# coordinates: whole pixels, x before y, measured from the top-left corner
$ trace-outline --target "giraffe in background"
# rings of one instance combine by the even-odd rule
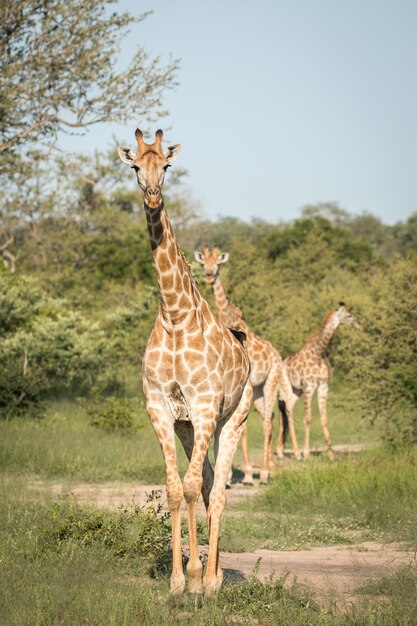
[[[242,313],[239,308],[232,304],[220,276],[220,265],[226,263],[229,258],[229,253],[220,253],[217,246],[210,252],[209,248],[205,245],[203,252],[195,251],[194,255],[196,260],[203,266],[205,280],[212,286],[219,318],[224,324],[236,328],[241,328],[246,334],[246,346],[251,366],[250,379],[253,387],[255,407],[262,417],[263,421],[264,445],[261,475],[261,482],[267,482],[274,465],[272,445],[272,431],[273,409],[278,394],[281,401],[285,402],[286,410],[290,412],[289,408],[292,395],[292,388],[283,366],[283,362],[279,353],[270,342],[254,334],[243,319]],[[296,439],[293,420],[289,413],[288,423],[293,441],[294,452],[297,458],[301,458]],[[251,466],[246,453],[246,432],[242,439],[246,467]]]
[[[335,331],[340,323],[357,328],[361,328],[353,316],[346,308],[342,301],[337,309],[331,311],[326,317],[320,331],[311,337],[298,352],[288,357],[283,362],[293,389],[293,393],[290,402],[289,419],[292,419],[292,410],[300,395],[304,394],[304,418],[305,436],[303,453],[304,457],[308,457],[310,453],[310,431],[312,416],[312,401],[313,395],[317,391],[319,409],[322,428],[329,458],[334,459],[334,454],[332,450],[328,421],[327,410],[328,382],[330,375],[330,368],[324,356]],[[278,440],[277,453],[279,457],[283,458],[284,438],[284,428],[281,420]]]
[[[178,154],[180,145],[173,145],[164,150],[162,146],[163,133],[159,129],[152,144],[145,143],[142,133],[138,128],[135,133],[137,144],[136,153],[127,147],[118,147],[120,159],[135,171],[138,183],[144,194],[144,206],[160,296],[159,311],[144,354],[142,372],[143,385],[148,413],[163,452],[165,462],[167,498],[172,520],[173,567],[170,583],[172,597],[179,598],[185,589],[185,579],[182,566],[181,527],[180,510],[184,496],[188,507],[189,547],[189,560],[187,566],[189,592],[213,594],[220,588],[223,576],[219,561],[218,545],[220,520],[226,501],[225,486],[235,452],[243,430],[252,401],[252,389],[249,378],[250,365],[246,351],[240,341],[243,333],[233,333],[218,320],[198,290],[187,263],[176,241],[172,226],[165,210],[161,191],[166,171]],[[197,541],[197,502],[202,493],[208,516],[209,538],[208,560],[203,581]],[[182,484],[177,467],[175,432],[181,440],[189,460],[189,465]],[[208,447],[214,436],[215,462],[214,472],[208,458]]]

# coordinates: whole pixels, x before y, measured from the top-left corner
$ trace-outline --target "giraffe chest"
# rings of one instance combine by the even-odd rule
[[[148,407],[164,407],[174,419],[192,419],[193,413],[209,409],[226,413],[238,402],[249,371],[247,357],[241,345],[231,333],[218,337],[219,341],[211,341],[201,332],[189,333],[184,337],[162,336],[162,341],[157,329],[148,342],[143,361],[142,374],[144,390]]]

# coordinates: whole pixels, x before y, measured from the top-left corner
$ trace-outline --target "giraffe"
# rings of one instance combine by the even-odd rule
[[[298,398],[304,394],[304,422],[305,434],[303,454],[306,459],[310,453],[310,431],[312,416],[312,401],[313,395],[317,391],[318,402],[321,422],[325,440],[327,452],[330,459],[335,458],[332,449],[328,422],[327,409],[328,382],[330,375],[330,368],[324,356],[335,331],[340,323],[357,328],[361,328],[352,314],[347,309],[344,303],[340,302],[338,308],[329,312],[324,320],[321,330],[310,338],[298,352],[286,358],[284,364],[292,386],[293,392],[290,402],[289,421],[293,419],[292,410]],[[278,457],[283,458],[284,438],[284,427],[281,419],[277,449]]]
[[[273,408],[278,394],[287,407],[292,396],[292,388],[283,366],[283,362],[279,353],[270,342],[254,334],[243,319],[241,310],[230,302],[226,289],[220,276],[220,266],[228,261],[230,255],[226,252],[221,253],[216,245],[211,252],[206,245],[202,252],[196,250],[193,257],[204,267],[204,279],[212,286],[219,318],[225,325],[241,328],[246,334],[246,346],[251,366],[251,372],[250,377],[254,393],[254,406],[263,418],[264,445],[262,466],[260,478],[262,483],[267,482],[274,466],[272,447],[272,432]],[[247,449],[246,427],[242,440],[242,445],[246,468],[244,482],[252,482],[252,474]],[[302,455],[298,449],[293,420],[289,419],[290,430],[293,441],[295,455],[300,459]]]
[[[219,561],[218,541],[220,520],[226,502],[225,485],[252,401],[253,394],[249,376],[250,368],[248,356],[243,345],[243,333],[232,332],[217,319],[199,291],[186,261],[176,241],[172,226],[165,209],[161,190],[166,170],[179,153],[180,145],[172,145],[164,150],[162,146],[163,131],[157,130],[153,144],[145,143],[142,133],[138,128],[135,133],[137,144],[136,153],[127,147],[119,147],[118,152],[122,161],[133,168],[144,197],[144,206],[160,297],[160,304],[155,323],[147,343],[142,366],[142,380],[148,414],[162,450],[165,462],[167,499],[172,521],[173,566],[170,581],[170,592],[173,598],[180,598],[185,588],[185,578],[182,565],[181,530],[181,506],[184,497],[187,504],[189,536],[188,589],[191,593],[211,595],[219,590],[223,576]],[[208,561],[203,579],[197,540],[197,502],[201,492],[207,511],[209,534]],[[175,433],[179,437],[190,461],[182,483],[177,468]],[[214,471],[208,457],[208,448],[213,436],[215,461]]]

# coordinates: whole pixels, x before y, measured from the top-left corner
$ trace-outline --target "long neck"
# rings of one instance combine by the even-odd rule
[[[145,203],[144,205],[157,279],[161,297],[161,311],[164,319],[174,324],[179,323],[196,305],[196,297],[198,300],[198,290],[193,280],[187,263],[176,241],[173,229],[164,207],[164,202],[161,195],[161,203],[157,209],[152,209]]]
[[[239,327],[244,330],[246,329],[246,325],[242,318],[241,311],[231,303],[226,290],[219,274],[217,274],[212,284],[219,319],[227,326],[234,328]]]
[[[324,355],[330,343],[334,333],[339,324],[338,319],[333,315],[329,320],[325,322],[320,332],[315,335],[314,340],[314,347],[316,351],[320,356]]]

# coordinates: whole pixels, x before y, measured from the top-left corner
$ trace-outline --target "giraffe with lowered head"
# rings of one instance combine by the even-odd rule
[[[225,504],[225,487],[232,462],[252,401],[252,389],[249,378],[249,359],[242,343],[244,333],[232,332],[218,320],[198,290],[187,263],[176,241],[172,226],[165,209],[161,191],[166,171],[178,154],[180,145],[173,145],[163,149],[162,143],[163,133],[159,129],[152,144],[145,143],[142,133],[138,128],[135,133],[137,144],[136,153],[127,147],[118,147],[120,159],[134,170],[144,197],[144,206],[160,296],[159,311],[144,354],[142,370],[143,387],[150,419],[161,446],[165,462],[167,498],[172,520],[172,539],[173,561],[170,590],[173,597],[180,598],[186,585],[182,565],[181,524],[180,510],[184,497],[188,506],[189,558],[187,566],[188,590],[192,593],[214,594],[219,589],[223,576],[219,561],[218,545],[220,520]],[[209,531],[208,558],[204,578],[197,544],[197,502],[201,492],[207,510]],[[182,483],[177,468],[175,434],[179,437],[190,461]],[[213,436],[215,460],[214,472],[208,457],[208,449]]]
[[[291,385],[284,368],[282,359],[279,353],[270,342],[254,334],[243,319],[242,312],[230,300],[220,275],[220,265],[226,263],[229,258],[229,253],[221,253],[216,245],[211,252],[206,245],[202,252],[194,251],[195,259],[203,266],[205,280],[212,286],[219,318],[224,324],[234,327],[240,327],[246,334],[246,346],[251,366],[251,372],[250,377],[254,393],[254,406],[263,418],[264,445],[261,475],[261,482],[267,482],[274,465],[272,446],[272,425],[274,405],[279,394],[280,401],[285,403],[285,410],[288,411],[292,392]],[[294,452],[298,459],[302,457],[298,448],[292,416],[288,415],[288,423],[293,440]],[[251,467],[247,451],[246,430],[242,438],[242,444],[246,468]],[[247,478],[248,469],[246,469],[244,481],[248,482],[251,477]]]
[[[304,425],[305,433],[303,455],[308,458],[310,451],[310,430],[312,418],[312,398],[317,390],[317,394],[320,416],[327,452],[332,460],[334,456],[331,445],[327,409],[328,382],[330,375],[330,368],[325,358],[325,354],[328,348],[334,333],[341,323],[356,328],[361,328],[352,314],[347,309],[344,303],[340,302],[338,308],[328,313],[319,332],[313,335],[298,352],[284,359],[284,365],[292,386],[293,391],[290,401],[290,410],[288,414],[288,420],[293,419],[292,410],[298,398],[303,394],[304,398]],[[278,457],[283,458],[284,440],[284,432],[283,421],[281,418],[277,450]]]

